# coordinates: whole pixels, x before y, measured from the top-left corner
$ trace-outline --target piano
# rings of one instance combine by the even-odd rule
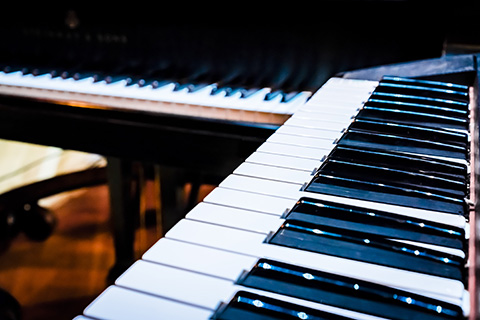
[[[477,54],[466,54],[365,69],[341,74],[330,79],[252,154],[123,274],[80,314],[75,320],[96,319],[286,319],[478,319],[477,257],[478,135],[478,83]]]
[[[210,10],[207,14],[187,15],[182,4],[170,4],[159,11],[143,8],[100,8],[70,3],[47,8],[41,4],[32,7],[8,9],[0,21],[0,138],[101,154],[106,157],[114,224],[116,263],[113,269],[121,272],[133,262],[133,232],[135,201],[131,199],[132,180],[136,174],[132,166],[138,162],[145,166],[160,166],[163,191],[178,189],[186,180],[218,184],[245,160],[277,129],[295,113],[328,78],[341,71],[441,56],[450,33],[463,34],[476,28],[466,28],[466,22],[476,21],[469,16],[475,11],[459,4],[454,8],[443,7],[433,16],[429,10],[406,1],[322,1],[321,13],[309,9],[310,3],[289,8],[289,20],[278,19],[286,14],[283,8],[243,3],[242,7],[256,10]],[[163,214],[164,232],[184,216],[172,210]],[[174,195],[162,194],[164,208],[176,206]],[[412,24],[390,23],[408,15]],[[190,10],[204,9],[201,4],[190,4]],[[379,27],[388,30],[388,37],[382,36]],[[441,22],[449,20],[453,24],[446,27]]]

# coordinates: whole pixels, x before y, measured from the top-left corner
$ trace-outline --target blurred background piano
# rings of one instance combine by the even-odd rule
[[[196,191],[203,184],[216,185],[230,173],[294,112],[295,103],[300,103],[334,74],[355,69],[474,51],[477,47],[474,4],[464,1],[439,5],[433,2],[393,1],[322,1],[315,3],[276,4],[272,6],[246,3],[224,3],[218,6],[202,4],[181,4],[162,4],[159,8],[134,6],[122,8],[59,4],[52,7],[6,8],[1,18],[0,68],[2,80],[0,103],[0,138],[98,154],[107,159],[106,171],[83,184],[104,183],[108,176],[115,248],[115,265],[111,272],[112,279],[134,261],[134,232],[141,195],[138,187],[148,180],[162,187],[162,232],[168,230],[198,199]],[[128,88],[163,90],[174,103],[171,108],[161,103],[117,104]],[[82,92],[81,84],[91,81],[113,95],[112,99],[93,100],[85,98],[93,91]],[[40,95],[31,87],[38,87],[43,75],[55,79],[59,89],[52,89],[50,82]],[[260,111],[231,110],[231,104],[251,110],[250,100],[267,108]],[[182,202],[178,195],[187,182],[191,186],[190,199]],[[20,90],[12,90],[9,80],[30,84]],[[194,107],[185,108],[182,98]],[[63,181],[65,190],[73,187]],[[195,101],[200,95],[206,102]]]

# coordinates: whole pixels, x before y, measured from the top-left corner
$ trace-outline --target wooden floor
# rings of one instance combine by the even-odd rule
[[[104,185],[76,192],[59,207],[53,210],[57,219],[57,225],[52,235],[45,242],[35,242],[30,240],[22,234],[15,238],[7,252],[3,253],[0,257],[0,287],[7,290],[18,300],[22,307],[25,320],[36,319],[72,319],[75,315],[80,314],[86,305],[105,288],[107,273],[113,262],[113,253],[112,238],[109,231],[109,214],[108,189]]]
[[[24,320],[63,319],[71,319],[77,315],[108,285],[106,280],[108,272],[114,261],[112,238],[110,234],[108,188],[104,185],[82,189],[52,197],[42,202],[54,212],[57,222],[54,232],[45,242],[34,242],[21,233],[14,239],[8,249],[0,254],[0,288],[6,289],[18,300],[22,307]],[[159,238],[154,226],[142,226],[137,231],[135,247],[137,258]],[[152,203],[151,199],[146,204]]]

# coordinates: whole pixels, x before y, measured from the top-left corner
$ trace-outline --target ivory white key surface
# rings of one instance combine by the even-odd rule
[[[280,198],[275,196],[271,196],[244,191],[221,188],[216,188],[205,197],[204,202],[208,203],[219,204],[236,208],[241,208],[246,210],[257,211],[271,214],[281,216],[287,209],[291,209],[296,202],[296,199],[288,198]]]
[[[84,315],[97,319],[112,320],[126,320],[139,319],[146,320],[171,319],[209,319],[212,313],[211,310],[197,307],[168,299],[166,299],[116,286],[110,286],[93,302],[84,310]]]
[[[275,133],[267,139],[267,142],[272,142],[307,147],[323,149],[327,148],[331,150],[335,146],[331,140],[327,139],[323,139],[308,137],[299,137],[294,135]]]
[[[327,147],[323,148],[325,149],[298,146],[290,144],[285,144],[273,142],[265,142],[256,150],[262,152],[276,154],[292,156],[316,160],[321,160],[325,156],[329,154],[332,148]]]
[[[293,156],[282,155],[274,154],[259,152],[257,151],[250,155],[244,162],[250,163],[254,163],[268,165],[285,168],[292,169],[302,170],[311,172],[315,169],[319,167],[321,163],[320,160],[316,160],[301,158]]]
[[[288,125],[284,125],[277,129],[275,133],[287,134],[299,136],[303,136],[323,139],[333,141],[341,136],[341,132],[338,132],[313,128],[294,126]]]
[[[237,279],[243,270],[250,270],[259,259],[253,256],[240,254],[199,245],[170,239],[168,238],[162,238],[143,254],[144,260],[171,266],[176,268],[188,270],[221,278],[233,281]]]
[[[272,179],[280,181],[290,182],[295,183],[303,183],[311,180],[314,167],[310,170],[306,169],[305,170],[301,170],[286,168],[270,166],[260,164],[244,162],[238,167],[234,171],[235,174],[250,176],[261,177],[268,179]]]
[[[211,203],[207,203],[203,202],[194,207],[185,217],[192,220],[197,220],[210,223],[222,225],[228,225],[236,228],[248,230],[266,234],[279,228],[283,222],[277,215],[266,214],[235,208],[227,207]]]
[[[464,298],[464,285],[459,281],[403,270],[341,258],[265,243],[265,235],[248,231],[225,227],[187,219],[183,219],[178,223],[166,234],[166,238],[179,240],[205,246],[263,258],[268,258],[306,267],[374,282],[421,294],[453,303],[461,306]]]
[[[316,121],[308,119],[291,117],[286,121],[285,121],[284,125],[288,126],[301,127],[320,130],[325,131],[331,131],[332,133],[324,137],[328,137],[332,135],[336,135],[340,136],[342,131],[347,128],[351,121],[347,121],[347,123],[342,124],[334,123],[330,123],[330,124],[323,122]]]
[[[331,119],[315,119],[304,117],[306,118],[294,117],[296,118],[291,118],[284,122],[287,125],[296,125],[314,128],[318,128],[326,130],[329,130],[337,132],[347,128],[353,120],[351,117],[342,117],[339,119],[329,120]]]

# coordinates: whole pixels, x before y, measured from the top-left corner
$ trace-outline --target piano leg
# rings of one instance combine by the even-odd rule
[[[138,211],[138,206],[135,206],[135,201],[133,196],[134,186],[134,182],[133,167],[131,162],[117,158],[109,157],[107,160],[107,176],[110,195],[112,230],[115,254],[115,264],[111,269],[108,276],[108,282],[112,281],[125,271],[135,260],[134,253],[134,243],[135,221]]]

